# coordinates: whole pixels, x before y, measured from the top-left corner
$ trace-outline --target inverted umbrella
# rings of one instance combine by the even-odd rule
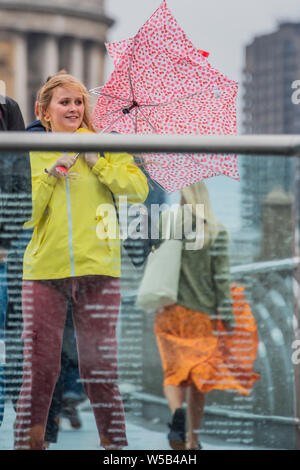
[[[236,99],[238,87],[236,82],[228,78],[209,64],[207,58],[207,53],[196,49],[188,39],[163,1],[161,5],[140,30],[134,38],[109,46],[108,49],[114,60],[115,68],[108,82],[102,87],[93,91],[99,94],[93,116],[94,125],[102,132],[115,131],[119,133],[162,134],[227,135],[236,133]],[[236,156],[228,155],[151,154],[143,156],[146,168],[150,176],[169,192],[180,189],[201,179],[222,174],[239,180]]]

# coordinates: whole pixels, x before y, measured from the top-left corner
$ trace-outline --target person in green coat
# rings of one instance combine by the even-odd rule
[[[157,312],[154,327],[164,373],[164,390],[172,415],[172,420],[168,437],[171,448],[176,450],[193,449],[200,449],[201,445],[198,439],[200,426],[204,409],[206,392],[216,389],[222,390],[233,389],[242,394],[248,394],[258,376],[252,372],[252,359],[246,371],[238,361],[233,363],[230,348],[236,340],[235,326],[236,322],[235,307],[232,297],[232,289],[230,275],[230,265],[228,253],[228,234],[225,228],[215,217],[210,203],[209,194],[203,181],[182,189],[181,208],[182,212],[179,224],[188,219],[184,214],[190,211],[192,220],[192,233],[197,234],[194,227],[203,227],[202,243],[194,243],[194,249],[188,234],[183,240],[177,302]],[[255,357],[257,344],[256,337],[251,339]],[[204,220],[202,211],[197,211],[197,205],[204,205]],[[187,411],[182,407],[186,397]],[[188,429],[186,433],[186,412],[188,420]],[[197,221],[197,216],[203,220]]]

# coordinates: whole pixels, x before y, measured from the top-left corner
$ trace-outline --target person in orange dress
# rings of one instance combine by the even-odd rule
[[[207,189],[203,181],[182,189],[181,211],[192,211],[193,229],[196,225],[197,204],[204,204],[203,234],[201,247],[194,249],[187,249],[188,238],[183,239],[182,254],[177,303],[158,311],[155,318],[154,330],[161,358],[164,375],[163,389],[173,416],[168,437],[171,448],[176,450],[193,449],[202,449],[198,439],[201,422],[203,416],[206,393],[214,389],[225,390],[235,390],[240,394],[248,395],[259,376],[253,370],[253,364],[257,354],[258,338],[255,321],[250,308],[244,299],[243,287],[231,284],[228,251],[228,233],[215,217],[212,210]],[[186,398],[186,410],[182,405]],[[188,421],[188,428],[186,433],[186,417]]]

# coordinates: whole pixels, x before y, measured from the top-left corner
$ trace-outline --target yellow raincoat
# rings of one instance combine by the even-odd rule
[[[105,153],[91,169],[81,154],[69,172],[70,178],[56,178],[45,173],[44,169],[52,166],[62,153],[56,152],[32,152],[30,156],[32,176],[33,207],[31,220],[25,224],[24,228],[34,227],[32,238],[25,252],[23,267],[23,279],[29,280],[61,279],[75,276],[94,275],[120,276],[120,243],[117,229],[117,238],[113,240],[99,236],[99,233],[105,233],[107,229],[105,219],[99,215],[99,206],[103,204],[113,204],[111,191],[116,197],[127,196],[128,203],[143,203],[148,194],[147,178],[135,164],[132,156],[126,153]],[[86,129],[81,128],[76,132],[91,132]]]

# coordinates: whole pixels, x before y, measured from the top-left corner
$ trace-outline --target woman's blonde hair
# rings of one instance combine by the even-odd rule
[[[40,89],[37,94],[38,111],[40,120],[47,131],[51,130],[51,125],[49,121],[45,119],[45,115],[50,104],[53,94],[53,90],[58,87],[71,88],[79,91],[83,98],[84,106],[84,111],[83,120],[81,126],[86,128],[93,132],[96,132],[92,124],[91,113],[91,107],[89,99],[89,94],[87,88],[76,78],[69,74],[63,69],[54,75],[49,77],[45,83]]]
[[[204,247],[209,243],[214,243],[215,240],[223,226],[216,218],[213,212],[210,200],[209,193],[205,184],[202,180],[198,182],[186,187],[181,190],[182,202],[184,204],[190,204],[193,215],[197,217],[196,206],[198,204],[204,204]]]

